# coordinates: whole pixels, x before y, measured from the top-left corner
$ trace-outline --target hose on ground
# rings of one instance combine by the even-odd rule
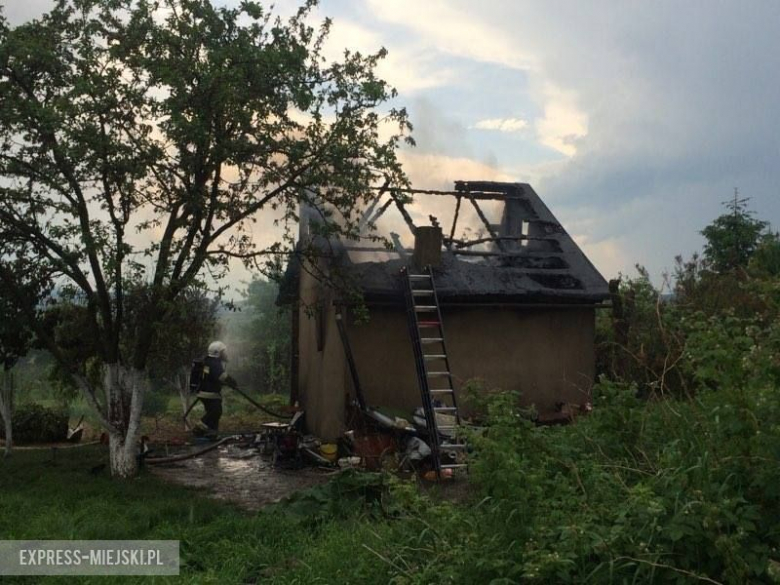
[[[160,464],[176,462],[199,456],[211,451],[228,442],[238,440],[239,436],[228,436],[202,449],[193,452],[167,457],[148,457],[143,460],[147,464]]]
[[[237,387],[232,387],[233,390],[250,402],[253,406],[274,417],[282,419],[289,419],[290,415],[281,414],[273,411],[257,402]]]

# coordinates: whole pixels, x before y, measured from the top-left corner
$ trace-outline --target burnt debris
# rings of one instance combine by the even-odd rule
[[[441,239],[441,261],[434,268],[441,298],[444,303],[501,302],[552,302],[594,304],[609,298],[608,284],[529,184],[457,180],[453,191],[411,189],[382,191],[366,212],[373,222],[382,213],[391,213],[392,201],[413,235],[418,230],[408,208],[401,200],[402,193],[414,194],[417,201],[423,197],[450,198],[454,211],[451,222],[437,219],[435,223]],[[394,250],[379,249],[375,244],[363,246],[354,243],[330,242],[328,248],[338,252],[333,261],[360,287],[368,301],[397,302],[402,296],[398,276],[401,270],[412,262],[415,249],[402,247],[400,239],[396,234]],[[464,206],[472,207],[478,219],[475,229],[462,230]],[[500,221],[492,224],[483,206],[501,205]],[[288,270],[288,276],[294,276],[294,270]],[[464,235],[456,237],[459,229]],[[389,198],[380,204],[381,197]]]

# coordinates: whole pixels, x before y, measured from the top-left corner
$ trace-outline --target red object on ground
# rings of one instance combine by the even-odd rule
[[[423,474],[423,478],[427,481],[440,481],[436,474],[435,470],[429,470]],[[453,478],[453,470],[449,468],[441,469],[441,480],[449,480]]]
[[[381,468],[381,458],[385,455],[396,451],[396,447],[395,442],[392,436],[387,434],[376,434],[372,435],[359,435],[354,437],[354,446],[355,454],[363,459],[367,469],[375,470]]]

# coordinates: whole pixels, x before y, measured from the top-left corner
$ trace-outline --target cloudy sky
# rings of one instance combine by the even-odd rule
[[[400,92],[399,104],[409,107],[418,146],[403,153],[407,169],[416,187],[447,188],[457,179],[491,179],[530,182],[607,278],[630,272],[636,262],[646,265],[657,278],[679,252],[687,256],[702,247],[699,231],[722,211],[721,201],[731,197],[736,186],[761,218],[780,226],[780,2],[757,0],[749,3],[707,0],[628,2],[590,0],[586,2],[495,0],[323,0],[317,14],[335,19],[328,50],[334,56],[345,47],[373,52],[384,45],[390,53],[380,71]],[[15,23],[40,12],[46,0],[5,0],[6,12]],[[277,0],[278,10],[287,11],[295,4],[289,0]]]

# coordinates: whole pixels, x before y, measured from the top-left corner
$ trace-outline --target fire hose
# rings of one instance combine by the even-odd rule
[[[285,419],[291,417],[288,415],[278,413],[262,405],[253,399],[237,387],[230,387],[236,392],[258,409],[276,418]],[[200,399],[198,397],[188,408],[183,417],[185,419]]]
[[[228,442],[239,440],[239,436],[228,436],[216,442],[196,451],[184,454],[166,457],[148,457],[144,459],[144,463],[149,464],[162,464],[176,462],[199,456],[211,451]]]
[[[288,413],[288,415],[277,413],[262,405],[253,399],[248,395],[242,391],[237,387],[232,387],[233,390],[243,397],[254,406],[259,409],[268,414],[274,417],[282,419],[287,419],[291,417]]]

